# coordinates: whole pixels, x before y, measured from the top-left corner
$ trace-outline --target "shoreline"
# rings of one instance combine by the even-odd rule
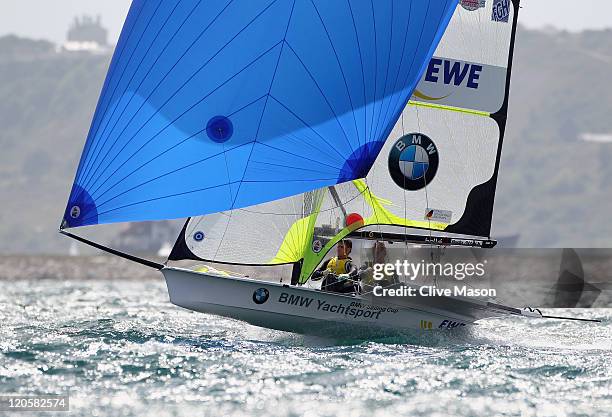
[[[23,280],[111,280],[134,281],[164,279],[159,271],[114,255],[99,254],[74,256],[64,255],[31,255],[1,254],[0,259],[0,282]],[[224,265],[208,262],[188,261],[172,262],[172,266],[184,267],[189,268],[194,265],[205,264],[223,270],[228,270],[258,279],[257,275],[258,269],[250,266]],[[290,271],[285,268],[266,269],[266,280],[278,280],[284,276],[290,276]],[[166,262],[166,258],[154,255],[138,254],[137,256],[160,263]]]
[[[0,255],[0,281],[29,280],[147,280],[160,279],[161,275],[157,271],[115,256],[99,255],[70,256],[66,255]],[[150,259],[161,262],[165,261],[160,257],[150,257]]]

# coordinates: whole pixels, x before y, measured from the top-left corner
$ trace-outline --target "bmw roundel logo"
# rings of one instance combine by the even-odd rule
[[[199,231],[198,231],[194,233],[193,238],[195,241],[199,242],[203,240],[205,236],[203,232]]]
[[[257,304],[262,304],[266,302],[268,300],[269,296],[269,291],[265,288],[258,288],[253,294],[253,301]]]
[[[439,156],[437,148],[433,141],[426,135],[419,133],[411,133],[402,137],[393,145],[389,155],[388,165],[390,174],[394,182],[400,187],[406,190],[415,191],[423,188],[432,182],[436,174],[439,163]]]

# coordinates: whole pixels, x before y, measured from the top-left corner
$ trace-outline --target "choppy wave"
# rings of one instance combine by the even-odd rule
[[[252,327],[241,322],[183,310],[170,304],[162,280],[155,281],[20,281],[3,283],[0,301],[0,393],[41,394],[70,392],[71,415],[116,416],[149,415],[234,415],[238,416],[349,415],[387,416],[408,415],[448,416],[489,415],[610,415],[612,408],[612,309],[554,311],[561,314],[604,318],[604,323],[490,319],[470,329],[373,340],[344,340],[302,336]]]

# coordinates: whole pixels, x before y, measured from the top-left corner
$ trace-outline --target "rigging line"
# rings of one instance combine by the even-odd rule
[[[427,108],[444,111],[467,114],[475,115],[483,117],[491,117],[491,114],[483,111],[466,109],[458,107],[429,103],[418,101],[409,100],[407,104],[414,107],[420,107]]]
[[[186,258],[184,259],[194,260],[219,264],[225,265],[244,266],[268,267],[274,267],[278,266],[291,265],[296,262],[273,263],[275,264],[265,263],[256,263],[236,262],[224,261],[212,259],[201,257],[194,253],[194,257]]]
[[[374,202],[375,200],[374,196],[371,191],[370,186],[369,186],[367,177],[363,179],[366,186],[366,187],[363,193],[367,192],[369,196],[369,201]],[[381,223],[378,217],[378,211],[375,209],[374,204],[371,204],[372,208],[373,214],[374,215],[376,224],[379,224]],[[378,229],[380,233],[382,233],[382,229],[379,225]]]
[[[321,162],[322,159],[331,160],[331,162],[338,162],[334,159],[325,154],[329,148],[328,146],[324,148],[320,147],[314,146],[312,142],[316,141],[316,138],[310,137],[302,131],[300,136],[291,133],[287,133],[283,142],[283,144],[293,149],[302,149],[307,147],[319,153],[317,156],[317,160],[311,158],[307,158],[301,154],[296,154],[288,151],[284,148],[275,147],[259,141],[259,145],[268,146],[271,148],[309,161],[330,167],[337,171],[342,171],[342,166],[331,165],[330,163]],[[326,141],[325,145],[327,145]]]
[[[440,26],[442,20],[446,15],[442,14],[438,22],[436,33],[439,32]],[[418,72],[422,73],[430,62],[424,62],[420,71]],[[411,95],[405,101],[403,104],[402,109],[406,107],[410,102]],[[415,86],[413,84],[413,89],[418,86],[419,80],[416,80]],[[422,27],[420,38],[419,36],[419,45],[420,45],[423,29]],[[412,69],[414,62],[414,56],[412,61],[410,69]],[[430,50],[431,54],[435,53],[435,48],[432,52],[431,47]],[[441,35],[438,45],[438,47],[441,41],[442,37]],[[448,0],[445,4],[445,9],[448,4]],[[403,83],[406,84],[407,76]],[[428,8],[427,13],[429,13],[429,3]],[[454,2],[456,0],[449,0]],[[434,38],[435,40],[435,35]]]
[[[335,178],[315,178],[313,179],[290,179],[268,180],[245,180],[241,182],[246,183],[260,183],[264,184],[269,183],[273,183],[296,182],[313,182],[329,181],[337,179]],[[321,187],[317,187],[315,188],[319,188]]]
[[[404,219],[408,219],[407,206],[407,190],[403,189],[404,209]],[[408,249],[407,238],[408,240],[407,234],[407,230],[405,227],[404,232],[406,241],[404,245],[404,252],[406,259],[408,256]],[[405,127],[404,125],[405,111],[402,111],[401,115],[402,137],[405,136]]]
[[[136,66],[132,75],[121,93],[121,97],[125,94],[131,83],[138,72],[142,63],[147,56],[158,37],[176,9],[179,3],[177,2],[172,12],[168,15],[161,28],[149,45],[146,51],[143,55],[140,61]],[[125,65],[125,69],[129,68],[134,55],[140,48],[140,43],[163,2],[161,0],[157,7],[152,14]],[[107,141],[107,137],[103,140],[96,141],[96,146],[93,151],[95,155],[86,168],[88,172],[83,174],[83,183],[87,185],[90,167],[95,166],[99,156]],[[110,98],[107,103],[107,107],[104,112],[105,117],[108,110],[108,106],[112,102],[127,71],[122,71],[121,75],[114,88]],[[120,98],[113,110],[108,118],[104,117],[107,121],[99,137],[103,137],[116,112],[119,107]],[[97,136],[101,125],[100,123],[93,136],[94,140]],[[123,111],[127,108],[128,103]],[[101,142],[102,144],[98,149]]]
[[[291,217],[295,217],[299,218],[308,216],[312,213],[302,215],[297,213],[282,213],[268,212],[251,210],[243,208],[236,208],[231,211],[241,212],[254,215],[263,216],[274,216]],[[223,214],[226,212],[221,212],[217,213],[210,214]],[[270,203],[262,203],[259,205],[265,205]],[[199,216],[195,218],[200,218],[205,216]],[[283,200],[281,200],[275,200],[279,202]],[[324,211],[328,211],[332,209],[328,209]],[[334,207],[333,209],[338,208]],[[288,197],[291,198],[293,197]],[[228,217],[230,216],[225,216]]]
[[[418,223],[425,223],[425,221],[415,221],[411,220],[411,222],[417,223],[417,225],[409,224],[400,224],[388,222],[381,222],[375,225],[374,223],[366,225],[367,227],[379,225],[382,226],[393,226],[394,229],[398,228],[409,229],[415,229],[418,231],[423,231],[423,235],[409,235],[412,236],[424,236],[430,238],[427,234],[429,232],[429,228],[423,226],[419,226]],[[467,239],[474,240],[480,242],[487,243],[491,240],[482,236],[476,236]],[[464,239],[464,235],[457,233],[450,233],[449,231],[448,235],[440,236],[441,237],[445,237],[449,239],[456,237],[453,236],[459,236],[459,239]],[[444,232],[444,230],[433,228],[437,232]],[[482,246],[472,246],[468,245],[470,247],[475,247],[479,248]],[[402,240],[396,239],[394,241],[400,241]],[[465,245],[459,245],[462,247],[467,246]],[[408,234],[405,231],[404,236]],[[356,230],[362,230],[360,228]],[[350,233],[354,233],[354,231]]]
[[[344,82],[344,84],[351,108],[351,112],[353,116],[355,131],[357,136],[358,148],[361,146],[361,143],[359,131],[355,114],[355,110],[350,91],[346,77],[336,49],[332,41],[331,36],[326,26],[320,13],[313,0],[310,0],[324,29],[333,52],[341,74]],[[365,137],[364,140],[365,143]]]
[[[204,191],[211,189],[227,186],[229,184],[221,184],[188,191],[161,196],[135,202],[123,205],[124,206],[115,207],[104,212],[98,213],[98,217],[104,214],[141,204],[152,202],[169,198],[191,194]],[[90,215],[83,219],[83,224],[86,220],[94,217]],[[179,215],[177,218],[184,217]]]
[[[428,194],[428,188],[426,176],[426,171],[423,176],[426,205],[425,211],[427,215],[427,209],[431,207],[429,205]],[[419,109],[416,107],[416,114],[418,131],[421,132],[421,125],[419,113]],[[432,238],[433,232],[431,226],[431,221],[428,217],[426,220],[428,225],[427,229],[428,229],[430,239]],[[432,242],[430,246],[431,253],[433,258],[433,251],[434,245]],[[438,283],[434,276],[434,285]]]
[[[233,208],[239,195],[242,183],[244,180],[256,142],[258,138],[262,122],[265,115],[272,87],[274,83],[286,41],[287,34],[291,23],[295,6],[295,0],[294,0],[291,9],[283,38],[281,42],[281,46],[275,67],[266,96],[266,100],[260,118],[254,140],[251,145],[250,151],[243,172],[242,178],[238,185],[235,195],[233,196],[231,208]],[[230,211],[230,218],[222,235],[220,242],[224,241],[228,229],[231,222],[232,211]],[[216,258],[222,243],[220,243],[215,254],[215,258]]]
[[[382,98],[381,103],[377,117],[376,127],[374,133],[374,137],[377,137],[377,135],[381,119],[381,115],[383,103],[382,102],[386,97],[387,87],[387,83],[392,50],[393,32],[394,7],[395,2],[391,0],[391,14],[389,27],[390,29],[389,48],[387,61],[386,70],[385,80],[383,85]],[[410,0],[410,1],[412,5],[412,0]]]
[[[423,23],[420,33],[419,38],[417,45],[416,50],[418,50],[420,45],[421,44],[425,26],[430,9],[430,3],[428,3],[427,9]],[[402,83],[402,86],[406,84],[414,66],[414,63],[416,59],[416,54],[414,54],[407,74]],[[441,13],[435,33],[439,32],[441,22],[445,15]],[[393,106],[388,105],[387,110],[385,114],[385,118],[387,117],[389,108],[397,106],[397,100],[399,99],[399,95],[395,99]],[[404,109],[410,100],[410,95],[405,101],[400,111]],[[417,80],[415,85],[412,86],[414,90],[419,80]],[[429,64],[426,63],[422,65]],[[447,2],[446,4],[448,4],[448,0]],[[396,82],[397,84],[397,77]],[[397,117],[393,118],[396,119]],[[398,74],[399,76],[399,71]],[[378,130],[378,125],[377,128]]]
[[[483,9],[483,13],[479,13],[475,16],[478,22],[477,24],[479,33],[479,37],[480,47],[477,51],[481,51],[481,59],[485,60],[484,59],[484,53],[486,49],[485,42],[487,39],[483,32],[484,28],[483,22],[481,18],[486,12],[484,12],[485,8]],[[464,24],[459,26],[464,41],[461,45],[468,45],[471,43],[465,42],[466,37],[465,35]]]
[[[430,3],[428,3],[426,15],[423,21],[423,25],[419,36],[419,40],[418,45],[420,45],[422,41],[422,36],[424,32],[425,23],[430,10]],[[405,101],[402,107],[398,110],[396,114],[393,118],[395,121],[399,116],[399,112],[403,112],[403,111],[410,101],[410,95]],[[402,84],[406,84],[406,82],[414,65],[416,55],[414,55],[411,63],[410,70],[407,74],[405,80]],[[441,13],[438,23],[436,31],[433,33],[439,33],[440,25],[443,19],[446,15]],[[423,63],[423,67],[427,66],[427,62]],[[448,4],[448,0],[444,8],[445,9]],[[385,118],[387,117],[388,109],[386,114],[385,112]],[[398,101],[399,97],[394,100]],[[415,83],[418,84],[418,79]],[[433,53],[435,51],[429,51]],[[450,1],[456,1],[452,0]]]
[[[292,213],[281,213],[265,212],[252,210],[245,208],[238,208],[232,210],[238,211],[255,214],[268,215],[291,216],[295,216],[298,214]],[[360,192],[356,195],[348,200],[343,202],[343,204],[347,204],[355,200],[364,194],[365,190],[362,192]],[[320,209],[315,212],[319,213],[323,213],[333,211],[341,206],[335,206],[330,208],[322,210]],[[304,216],[308,216],[315,213],[314,209],[310,209],[314,210]],[[276,200],[279,201],[281,200]],[[265,204],[267,203],[262,203]]]
[[[151,72],[155,67],[157,63],[164,54],[169,45],[173,42],[175,38],[200,4],[202,0],[200,0],[194,7],[183,21],[181,24],[168,41],[144,75],[139,84],[134,90],[134,94],[130,98],[128,102],[121,113],[116,120],[104,141],[103,146],[99,149],[103,149],[107,141],[111,136],[128,107],[136,95],[135,92],[140,90],[141,87],[147,79]],[[105,155],[102,159],[102,161],[104,160],[117,142],[120,136],[119,135],[109,149]],[[135,114],[142,108],[142,104],[139,109],[137,109]],[[156,36],[156,37],[161,33],[161,29]],[[112,114],[109,119],[109,123],[112,118]],[[128,125],[132,121],[128,121]],[[127,91],[127,86],[124,92]],[[103,136],[104,132],[100,135]],[[172,16],[170,15],[168,19]],[[165,28],[166,21],[164,25]],[[137,71],[133,74],[135,75]],[[104,130],[106,131],[106,126]],[[93,137],[97,136],[97,132],[95,136]],[[95,172],[93,175],[95,176]]]
[[[215,254],[213,255],[213,259],[217,259],[218,254],[224,241],[225,235],[232,221],[233,212],[231,210],[229,213],[229,217],[226,223],[225,228],[219,240],[219,242],[215,251]]]
[[[108,164],[100,174],[100,178],[123,151],[140,132],[180,91],[226,47],[245,30],[274,3],[279,0],[275,0],[254,18],[225,44],[212,56],[194,73],[163,103],[159,107],[140,127],[130,138]],[[196,39],[188,48],[174,65],[143,102],[139,108],[124,128],[119,134],[119,138],[123,134],[131,122],[153,94],[165,79],[179,63],[182,59],[198,40]],[[248,65],[251,65],[268,52],[276,47],[280,41],[254,60]],[[213,20],[200,36],[215,22]],[[185,113],[198,104],[199,102],[190,107]],[[134,155],[133,153],[124,163],[130,160]],[[223,11],[218,14],[215,19],[219,17]],[[219,85],[213,92],[220,88]],[[160,130],[156,135],[162,132]],[[169,126],[168,124],[164,129]],[[225,83],[229,81],[228,79]],[[204,100],[203,98],[200,102]]]
[[[226,84],[231,81],[260,59],[278,46],[280,42],[275,45],[256,58],[246,66],[242,68],[239,72],[233,75],[212,91],[185,110],[179,115],[169,122],[160,130],[137,149],[102,182],[91,194],[93,196],[110,179],[128,162],[145,147],[159,136],[170,127],[172,127],[175,122],[207,99]],[[103,195],[119,183],[117,182],[106,189],[100,196]],[[130,141],[127,142],[119,153],[115,156],[113,160],[126,148]],[[263,98],[263,96],[250,103],[252,104]],[[138,132],[131,137],[130,142],[137,134]],[[132,171],[128,176],[134,173],[136,171]],[[149,120],[150,120],[155,116],[153,115]],[[202,131],[206,130],[205,127]]]
[[[103,193],[96,197],[98,199],[105,195],[109,191],[145,166],[169,152],[177,148],[191,139],[206,131],[206,127],[192,134],[169,148],[166,149],[157,155],[142,164],[106,189]],[[203,161],[202,159],[197,162],[182,166],[182,167],[158,176],[152,179],[158,179],[162,177],[176,172],[182,169],[187,168]],[[235,114],[260,101],[263,97],[263,96],[259,98],[230,114],[231,115]],[[223,153],[228,152],[224,146],[223,151],[214,154],[204,159],[205,160],[211,157],[216,157]],[[238,148],[247,144],[245,143],[230,148],[230,151]],[[99,188],[93,191],[92,196],[98,191]],[[148,182],[150,181],[140,184],[142,185]],[[117,196],[111,198],[111,200],[116,197]]]
[[[374,123],[374,119],[375,109],[377,101],[377,95],[378,73],[378,60],[377,39],[376,20],[375,16],[375,12],[373,0],[370,1],[372,13],[372,17],[374,40],[374,54],[375,58],[374,79],[374,92],[372,103],[373,103],[371,112],[372,110],[370,125],[370,129],[368,135],[370,139],[372,136],[372,130]]]
[[[157,180],[166,176],[171,175],[179,171],[189,168],[193,166],[201,163],[213,158],[220,156],[224,152],[220,152],[210,155],[202,159],[175,169],[165,173],[157,176],[139,184],[132,187],[108,199],[101,203],[96,206],[97,208],[101,207],[106,204],[115,199],[142,186]],[[240,145],[237,145],[230,150],[234,150],[246,145],[248,144],[244,144]],[[228,185],[229,183],[224,184],[219,184],[218,186]],[[202,132],[199,132],[193,135],[195,136]]]
[[[362,78],[363,90],[363,103],[364,111],[363,118],[364,128],[363,132],[364,136],[367,130],[367,117],[365,109],[367,104],[366,91],[366,87],[364,67],[362,53],[359,39],[359,35],[357,29],[352,7],[351,6],[350,0],[346,0],[350,12],[358,48]],[[364,141],[369,145],[367,138],[364,138]]]
[[[345,161],[346,156],[339,152],[338,149],[329,142],[310,125],[305,121],[301,118],[288,107],[283,103],[277,99],[272,95],[269,97],[274,100],[298,120],[306,127],[311,130],[314,134],[324,141],[327,145],[339,155],[342,161]]]
[[[222,144],[224,160],[225,164],[227,179],[229,181],[231,180],[231,176],[230,171],[228,159],[228,151],[226,147],[226,143],[224,141]],[[233,194],[231,185],[229,185],[228,187],[229,199],[227,200],[231,200]],[[227,116],[228,118],[229,120],[229,116]]]
[[[441,22],[445,15],[442,14],[439,19],[436,31],[435,30],[436,34],[439,31]],[[408,97],[402,108],[402,112],[404,110],[407,105],[411,103],[410,98],[412,97]],[[422,40],[422,35],[424,30],[424,25],[423,25],[419,39],[419,46]],[[410,70],[408,73],[409,74],[412,69],[414,65],[415,58],[413,55],[413,59],[411,63]],[[422,105],[424,106],[428,104],[423,103],[419,103],[415,105]],[[428,5],[428,9],[426,14],[426,18],[429,11],[429,3]],[[407,76],[405,80],[402,84],[406,84],[407,78]],[[423,64],[424,68],[428,63],[427,62]],[[418,86],[418,79],[415,86],[414,87]],[[446,5],[448,5],[448,0],[447,1]],[[453,1],[455,0],[451,0],[449,1]],[[398,99],[397,97],[396,100]]]
[[[566,320],[580,321],[587,322],[592,322],[601,323],[602,321],[598,319],[589,319],[579,318],[565,317],[555,316],[545,315],[540,316],[543,318],[557,319]]]
[[[311,158],[307,158],[302,155],[299,155],[277,147],[264,143],[259,142],[259,145],[268,147],[275,150],[297,157],[304,159],[313,163],[317,163],[333,169],[337,171],[341,171],[343,169],[339,167],[338,167],[328,164],[322,162]],[[313,149],[319,150],[319,148],[315,148]]]
[[[119,39],[119,43],[121,46],[119,53],[114,55],[109,68],[109,74],[113,73],[111,77],[106,76],[102,90],[101,97],[104,95],[110,85],[115,75],[114,70],[120,61],[132,35],[136,24],[135,24],[130,27],[128,34],[126,34],[127,38],[124,42],[121,42],[123,36]],[[85,168],[86,163],[88,163],[89,148],[91,147],[92,142],[87,139],[85,146],[79,165],[75,179],[75,183],[80,176],[80,170]],[[102,104],[102,100],[98,100],[94,114],[98,114],[101,109]],[[139,19],[144,8],[144,5],[138,12],[138,14],[135,19],[136,23]],[[87,138],[93,137],[90,130]],[[128,16],[128,21],[132,11],[131,7]],[[104,112],[105,113],[108,107],[109,103],[107,103]],[[92,129],[94,126],[92,123]],[[99,128],[99,123],[97,128]]]
[[[355,151],[351,144],[347,134],[339,120],[339,118],[328,99],[319,85],[313,75],[302,60],[297,53],[293,48],[290,43],[286,42],[287,47],[291,50],[300,63],[315,85],[331,111],[337,123],[341,130],[352,153]],[[310,125],[303,121],[306,126],[310,127]],[[343,161],[345,158],[343,155],[342,157]],[[301,121],[303,119],[298,119]]]
[[[164,268],[164,265],[128,254],[105,246],[89,240],[71,233],[65,230],[60,230],[59,232],[64,235],[83,243],[106,252],[117,256],[140,264],[154,269],[161,270]]]
[[[483,41],[490,41],[490,38],[486,37],[482,34],[482,26],[483,22],[480,20],[480,16],[481,12],[480,9],[470,11],[457,7],[457,13],[453,16],[459,21],[458,24],[459,32],[458,36],[460,39],[460,45],[468,45],[472,48],[474,48],[474,44],[468,41],[465,35],[464,26],[470,27],[470,22],[468,18],[464,18],[465,13],[474,13],[476,16],[477,24],[479,32],[479,38],[478,38],[480,42],[477,50],[482,52],[484,49]],[[483,11],[487,8],[483,8],[482,7]]]
[[[251,161],[253,164],[257,164],[273,166],[284,168],[288,168],[290,169],[302,171],[307,171],[322,174],[329,174],[331,175],[336,174],[336,171],[330,172],[326,172],[322,170],[312,169],[300,167],[298,167],[294,165],[288,165],[269,162],[253,160]],[[274,170],[273,170],[270,172],[278,172]]]
[[[279,228],[276,222],[273,223],[275,229],[280,238],[281,244],[276,254],[275,257],[282,256],[291,260],[299,259],[299,256],[296,256],[296,247],[295,236],[289,233],[292,223],[299,221],[303,216],[297,213],[291,216],[287,216],[283,217],[284,223],[284,228],[287,232],[283,233]],[[297,212],[296,201],[294,201],[300,197],[294,198],[292,197],[289,201],[293,209],[294,213]],[[286,246],[281,243],[286,240],[287,244]]]
[[[266,113],[267,106],[272,88],[274,84],[286,41],[287,36],[292,19],[296,0],[294,0],[290,11],[284,35],[281,41],[281,46],[274,70],[268,89],[264,105],[258,125],[257,130],[248,155],[241,180],[238,184],[238,188],[232,202],[231,208],[233,208],[239,195],[242,182],[243,182],[247,172],[253,151],[258,140],[259,135],[262,122]]]
[[[369,215],[370,210],[366,201],[364,197],[360,199],[361,205],[361,213],[363,213],[364,223],[365,226],[366,219],[371,217],[371,215]],[[365,250],[364,244],[363,246],[362,244],[362,249],[361,256],[364,256]],[[352,185],[356,188],[357,188],[354,183]],[[360,201],[356,202],[359,203],[359,202]]]
[[[404,40],[402,48],[400,61],[395,79],[391,93],[387,102],[387,107],[385,111],[384,119],[386,120],[392,100],[393,94],[396,90],[398,81],[405,55],[405,49],[407,41],[408,36],[410,33],[409,29],[410,27],[410,20],[412,16],[412,6],[413,2],[410,0],[410,6],[409,10],[408,19],[406,19],[406,23]],[[416,58],[416,52],[418,51],[420,43],[420,38],[415,49],[415,54],[413,54],[411,64],[407,73],[409,77],[412,70],[413,65]],[[377,133],[379,127],[379,123],[377,123],[375,134]],[[387,72],[391,61],[389,56]],[[427,12],[424,19],[427,20]],[[386,91],[386,81],[385,82],[385,93]],[[429,9],[429,2],[428,4],[428,11]],[[379,117],[379,121],[381,120]],[[422,37],[422,31],[421,34]]]
[[[332,197],[332,198],[337,206],[337,208],[340,208],[342,212],[345,217],[347,216],[347,212],[345,207],[344,206],[336,189],[334,185],[327,187],[328,191]]]

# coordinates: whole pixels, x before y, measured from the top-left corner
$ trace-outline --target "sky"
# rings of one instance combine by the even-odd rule
[[[103,24],[109,31],[110,42],[115,43],[118,37],[130,4],[130,0],[0,0],[0,36],[11,33],[26,37],[51,40],[57,43],[63,42],[68,28],[75,16],[84,14],[101,15]],[[591,29],[612,28],[612,0],[522,0],[521,23],[530,28],[541,28],[549,26],[572,31]]]

